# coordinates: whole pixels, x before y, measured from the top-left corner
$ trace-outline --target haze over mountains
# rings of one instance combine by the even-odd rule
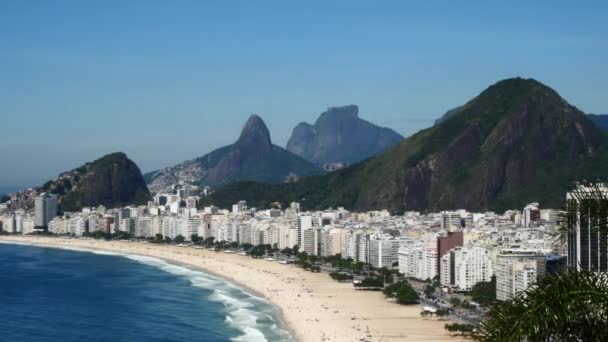
[[[379,127],[358,117],[358,108],[355,104],[341,107],[333,107],[322,113],[313,125],[303,122],[296,126],[287,144],[287,150],[317,164],[342,163],[350,164],[366,159],[395,145],[403,140],[402,136],[391,129]]]
[[[608,140],[602,131],[581,111],[569,104],[552,89],[532,79],[513,78],[501,81],[491,86],[436,125],[415,134],[391,149],[357,165],[321,176],[308,178],[294,184],[272,186],[249,182],[233,183],[219,190],[206,200],[219,206],[246,198],[254,206],[265,206],[274,201],[288,202],[299,201],[307,209],[320,209],[341,206],[356,210],[387,209],[397,212],[408,210],[435,211],[444,209],[465,208],[473,211],[496,210],[518,207],[525,203],[539,200],[545,207],[559,207],[563,201],[563,194],[577,181],[585,179],[604,179],[608,173]]]
[[[252,115],[245,124],[238,139],[234,144],[217,149],[201,157],[164,169],[147,173],[145,177],[151,190],[156,192],[180,181],[201,185],[217,187],[235,180],[252,180],[273,183],[278,183],[296,179],[300,177],[323,173],[321,168],[282,148],[272,144],[269,131],[262,119],[256,115]]]

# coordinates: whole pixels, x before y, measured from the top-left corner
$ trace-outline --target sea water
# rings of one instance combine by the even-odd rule
[[[216,341],[291,341],[289,334],[280,327],[275,308],[264,300],[229,282],[205,273],[169,263],[157,258],[143,256],[86,250],[46,248],[33,246],[0,243],[0,341]]]

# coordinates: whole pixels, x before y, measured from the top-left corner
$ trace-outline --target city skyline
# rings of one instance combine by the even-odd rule
[[[36,186],[64,171],[113,151],[124,151],[146,172],[197,157],[234,141],[247,117],[256,112],[267,122],[274,143],[283,147],[297,122],[312,122],[328,107],[357,103],[361,117],[407,136],[430,125],[446,111],[464,103],[500,79],[517,76],[535,78],[552,87],[584,112],[602,114],[608,111],[603,99],[606,92],[606,61],[602,58],[608,51],[603,4],[544,6],[522,2],[503,7],[440,3],[450,16],[438,13],[432,5],[407,5],[389,1],[381,7],[356,3],[309,3],[306,7],[272,2],[263,7],[241,2],[236,10],[228,4],[183,3],[181,7],[135,2],[124,4],[24,4],[2,4],[0,34],[4,42],[0,63],[6,74],[0,82],[5,132],[0,137],[0,155],[4,161],[0,173],[0,186]]]

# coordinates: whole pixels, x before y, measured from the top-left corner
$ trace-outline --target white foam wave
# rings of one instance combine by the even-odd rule
[[[266,342],[268,341],[265,336],[260,330],[248,327],[247,326],[244,330],[244,334],[240,336],[230,339],[233,341],[237,341],[258,342]]]

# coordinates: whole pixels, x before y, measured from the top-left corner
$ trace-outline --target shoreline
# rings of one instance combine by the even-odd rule
[[[205,273],[240,287],[251,294],[267,301],[275,310],[280,329],[287,331],[295,341],[455,341],[463,339],[450,336],[444,328],[445,321],[422,319],[419,314],[420,306],[402,306],[388,302],[381,293],[357,291],[348,284],[335,282],[326,274],[311,273],[291,265],[285,265],[237,255],[183,247],[148,244],[124,241],[113,241],[74,239],[64,239],[34,236],[1,236],[0,241],[52,248],[81,249],[154,257],[169,263]]]

